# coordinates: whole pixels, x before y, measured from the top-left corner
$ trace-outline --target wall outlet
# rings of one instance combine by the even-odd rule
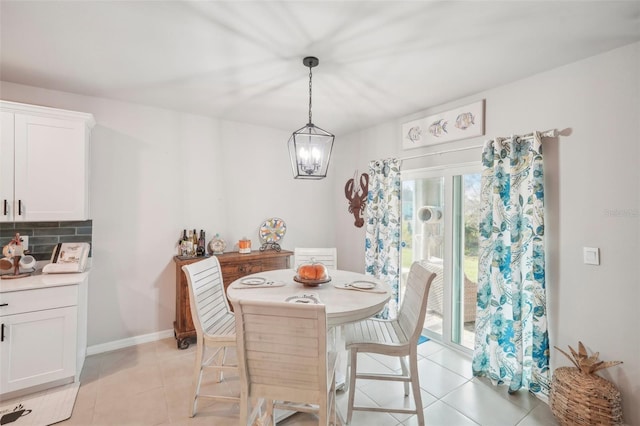
[[[597,248],[587,247],[583,247],[583,258],[584,264],[598,265],[600,264],[599,259],[599,249]]]

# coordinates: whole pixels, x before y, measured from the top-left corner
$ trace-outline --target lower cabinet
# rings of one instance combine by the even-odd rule
[[[269,250],[264,252],[257,251],[242,255],[238,252],[227,252],[216,256],[220,262],[223,281],[225,289],[235,280],[244,276],[264,271],[290,268],[290,257],[294,253],[286,250],[277,251]],[[182,270],[182,266],[203,260],[206,257],[194,258],[175,256],[174,261],[176,265],[176,318],[174,322],[174,332],[178,348],[185,349],[189,347],[191,341],[196,335],[191,315],[187,278]]]
[[[75,376],[75,345],[70,344],[76,338],[76,326],[77,306],[67,307],[12,315],[2,318],[2,331],[4,335],[0,352],[1,377],[0,388],[3,393],[10,392],[25,388]]]
[[[0,297],[0,395],[27,393],[78,380],[86,353],[86,290],[87,280],[77,284],[19,291],[1,292]]]

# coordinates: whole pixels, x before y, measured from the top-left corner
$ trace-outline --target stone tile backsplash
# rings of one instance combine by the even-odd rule
[[[92,240],[92,220],[85,221],[38,222],[4,222],[0,223],[0,248],[8,244],[16,232],[29,236],[29,254],[33,256],[38,260],[50,260],[53,249],[57,243],[68,242],[88,242],[91,246]]]

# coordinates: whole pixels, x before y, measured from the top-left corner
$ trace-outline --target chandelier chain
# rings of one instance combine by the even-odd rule
[[[313,67],[309,66],[309,124],[313,123],[312,122],[312,68]]]

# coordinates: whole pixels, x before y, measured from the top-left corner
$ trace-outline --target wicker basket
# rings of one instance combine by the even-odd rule
[[[620,392],[612,383],[601,377],[594,374],[587,374],[574,367],[560,367],[554,371],[549,398],[552,413],[561,425],[617,425],[623,423],[623,418]]]

